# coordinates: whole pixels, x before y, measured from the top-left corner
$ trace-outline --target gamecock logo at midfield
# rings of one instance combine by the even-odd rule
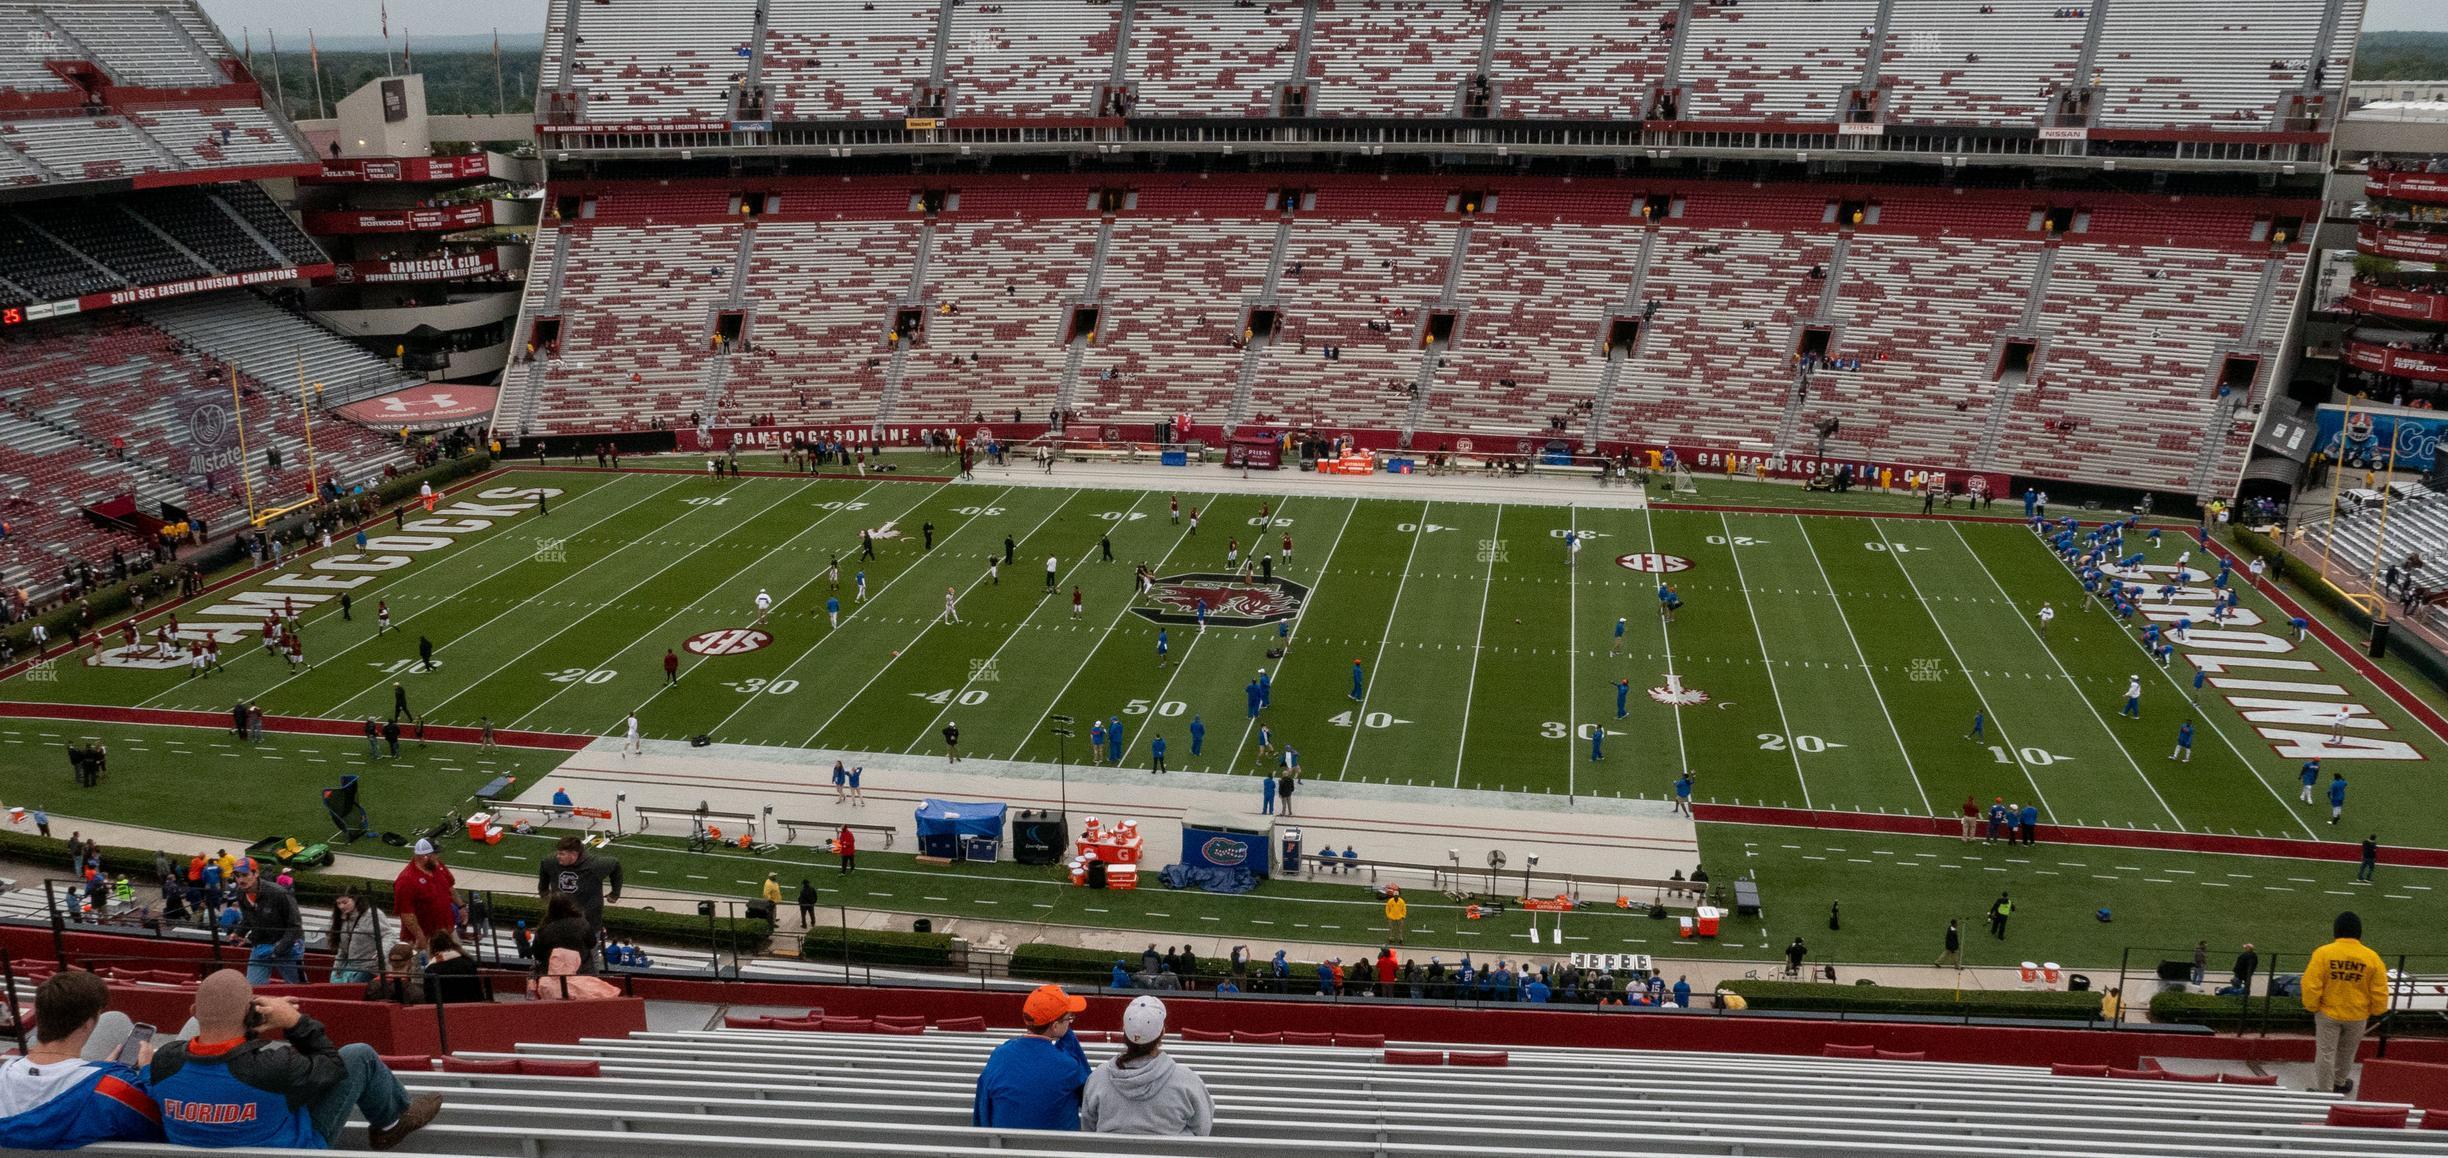
[[[1306,601],[1308,587],[1285,579],[1243,579],[1229,574],[1185,574],[1157,578],[1148,592],[1130,610],[1148,620],[1171,624],[1196,624],[1201,601],[1206,606],[1206,621],[1210,626],[1243,627],[1274,623],[1295,616]]]

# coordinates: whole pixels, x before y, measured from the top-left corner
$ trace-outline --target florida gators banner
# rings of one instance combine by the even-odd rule
[[[1182,830],[1183,849],[1180,862],[1194,868],[1246,869],[1260,876],[1271,876],[1271,856],[1265,833],[1197,826],[1185,823]]]

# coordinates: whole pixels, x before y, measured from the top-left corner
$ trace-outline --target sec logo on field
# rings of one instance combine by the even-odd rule
[[[763,630],[735,628],[703,633],[688,639],[683,645],[686,650],[702,656],[718,656],[743,654],[766,647],[773,641],[771,635]]]
[[[1636,553],[1618,556],[1615,561],[1620,567],[1641,572],[1666,574],[1686,571],[1693,565],[1690,560],[1681,557],[1651,553]]]

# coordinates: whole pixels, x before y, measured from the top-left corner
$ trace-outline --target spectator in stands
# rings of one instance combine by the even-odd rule
[[[1031,992],[1023,1003],[1024,1035],[1000,1044],[990,1056],[975,1085],[972,1125],[982,1127],[1075,1131],[1081,1128],[1080,1102],[1091,1068],[1072,1028],[1075,1017],[1086,1009],[1087,1000],[1067,994],[1060,986],[1044,985]]]
[[[2253,943],[2245,943],[2234,963],[2230,987],[2236,995],[2248,995],[2258,966],[2258,956]]]
[[[477,961],[462,950],[454,934],[448,930],[434,932],[429,939],[424,974],[424,1000],[433,1003],[476,1003],[490,1001],[490,991],[479,974]]]
[[[243,935],[249,947],[248,982],[257,983],[268,981],[277,970],[283,980],[294,983],[304,980],[301,967],[304,951],[302,917],[294,896],[278,885],[261,880],[258,864],[251,858],[237,863],[233,879]]]
[[[391,945],[383,969],[366,983],[364,1000],[389,1002],[405,1005],[422,1003],[423,989],[417,966],[415,947],[404,941]]]
[[[598,974],[600,958],[595,951],[596,936],[572,897],[565,893],[553,893],[547,899],[545,919],[536,931],[532,945],[533,965],[530,976],[543,976],[547,971],[553,949],[568,949],[576,953],[580,961],[578,972],[585,975]]]
[[[91,971],[61,971],[43,982],[35,992],[34,1014],[40,1035],[25,1054],[0,1065],[0,1150],[65,1150],[105,1141],[157,1142],[162,1136],[159,1112],[139,1071],[107,1056],[117,1048],[110,1038],[125,1039],[124,1016],[112,1018],[124,1028],[97,1041],[96,1030],[109,1004],[108,986]],[[141,1046],[137,1066],[149,1063],[153,1047]]]
[[[2333,924],[2333,941],[2313,952],[2303,973],[2301,1001],[2315,1017],[2316,1055],[2311,1088],[2345,1094],[2352,1092],[2354,1059],[2369,1018],[2387,1011],[2391,1000],[2383,959],[2361,941],[2363,926],[2356,912],[2340,912]]]
[[[329,923],[329,947],[334,959],[329,980],[333,983],[363,983],[371,980],[381,969],[388,937],[380,913],[353,894],[345,894],[335,899]]]
[[[607,902],[618,904],[622,888],[621,866],[616,858],[589,852],[582,837],[569,835],[561,838],[552,858],[539,865],[537,877],[539,897],[548,897],[557,893],[570,895],[593,930],[599,935],[602,928],[602,910]]]
[[[1127,1007],[1123,1020],[1126,1049],[1088,1077],[1079,1117],[1081,1127],[1090,1132],[1151,1136],[1209,1136],[1213,1127],[1213,1105],[1204,1083],[1196,1074],[1161,1052],[1167,1008],[1154,996],[1140,996]]]
[[[245,978],[225,969],[206,978],[197,988],[194,1010],[197,1031],[192,1040],[171,1042],[154,1054],[147,1071],[153,1092],[165,1106],[163,1129],[172,1144],[210,1148],[250,1146],[325,1150],[337,1140],[353,1108],[369,1122],[368,1144],[376,1150],[389,1150],[434,1118],[443,1101],[438,1094],[410,1098],[370,1045],[334,1045],[316,1020],[303,1014],[293,998],[255,996]],[[282,1042],[255,1040],[260,1030],[279,1030]]]
[[[401,923],[400,937],[419,951],[425,950],[432,935],[452,929],[456,924],[454,909],[455,879],[450,870],[439,862],[436,847],[430,839],[419,839],[414,846],[412,861],[394,879],[394,910]]]

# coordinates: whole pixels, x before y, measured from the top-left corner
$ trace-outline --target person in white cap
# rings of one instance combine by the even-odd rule
[[[1135,998],[1122,1015],[1126,1049],[1099,1067],[1089,1076],[1080,1108],[1080,1126],[1086,1132],[1158,1136],[1209,1136],[1213,1128],[1213,1103],[1202,1078],[1160,1051],[1166,1023],[1166,1006],[1154,995]]]
[[[755,598],[755,604],[757,611],[757,618],[756,622],[760,627],[767,622],[773,600],[768,591],[761,588]]]

